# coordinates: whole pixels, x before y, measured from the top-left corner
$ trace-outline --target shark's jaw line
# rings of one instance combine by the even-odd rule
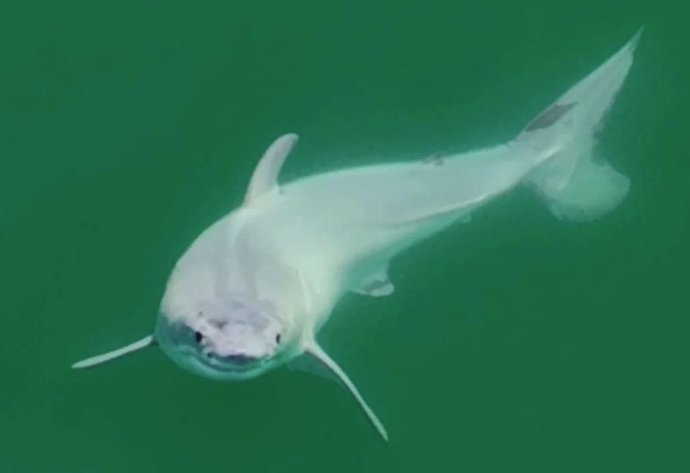
[[[190,349],[184,349],[175,355],[176,363],[188,371],[215,380],[240,381],[255,378],[265,373],[270,367],[269,360],[265,359],[260,360],[248,366],[230,366],[210,358],[205,357]]]

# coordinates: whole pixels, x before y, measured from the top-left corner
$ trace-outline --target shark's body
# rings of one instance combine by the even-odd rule
[[[297,140],[296,134],[280,137],[267,151],[255,170],[243,205],[204,231],[178,262],[167,285],[155,334],[130,347],[78,363],[78,367],[90,366],[157,341],[171,358],[191,371],[218,379],[248,379],[304,354],[315,356],[347,385],[385,438],[385,430],[343,371],[318,346],[315,338],[341,297],[348,291],[383,297],[394,292],[388,273],[389,260],[401,251],[459,221],[467,222],[475,210],[521,183],[532,187],[558,218],[580,221],[592,220],[614,209],[623,199],[629,188],[628,179],[594,156],[595,135],[629,71],[639,34],[604,64],[551,105],[509,143],[484,150],[411,162],[375,165],[315,175],[279,187],[277,180],[280,168]]]

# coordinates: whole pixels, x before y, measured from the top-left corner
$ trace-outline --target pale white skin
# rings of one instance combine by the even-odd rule
[[[594,156],[595,134],[629,71],[639,34],[622,49],[543,112],[511,142],[490,149],[411,162],[375,165],[315,175],[280,186],[277,181],[281,166],[297,141],[297,135],[283,135],[267,150],[252,177],[244,204],[205,230],[180,259],[170,277],[162,302],[155,334],[125,348],[78,363],[76,367],[91,366],[156,342],[179,366],[214,379],[245,379],[254,377],[306,353],[316,358],[348,387],[383,437],[388,438],[384,428],[347,376],[316,342],[316,337],[342,296],[349,291],[380,297],[394,293],[388,274],[389,261],[399,252],[457,222],[468,222],[471,214],[487,202],[522,183],[532,187],[558,218],[585,222],[609,212],[620,203],[629,189],[628,179]]]

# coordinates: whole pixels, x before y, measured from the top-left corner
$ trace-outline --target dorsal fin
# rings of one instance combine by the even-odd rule
[[[287,134],[280,137],[273,142],[265,152],[254,171],[246,194],[244,204],[251,205],[254,201],[276,188],[277,188],[277,179],[282,166],[290,152],[297,142],[299,137],[295,134]]]

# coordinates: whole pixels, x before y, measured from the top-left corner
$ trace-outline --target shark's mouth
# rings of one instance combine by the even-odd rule
[[[212,353],[208,354],[201,353],[193,349],[186,349],[181,353],[186,361],[186,367],[199,374],[212,378],[230,380],[235,379],[240,380],[252,378],[258,376],[264,372],[268,367],[269,357],[257,358],[240,355],[235,355],[222,357]]]
[[[254,370],[263,366],[266,362],[266,358],[258,358],[241,355],[234,355],[222,357],[212,353],[208,355],[197,354],[197,358],[204,363],[222,371],[239,372],[245,372]]]

